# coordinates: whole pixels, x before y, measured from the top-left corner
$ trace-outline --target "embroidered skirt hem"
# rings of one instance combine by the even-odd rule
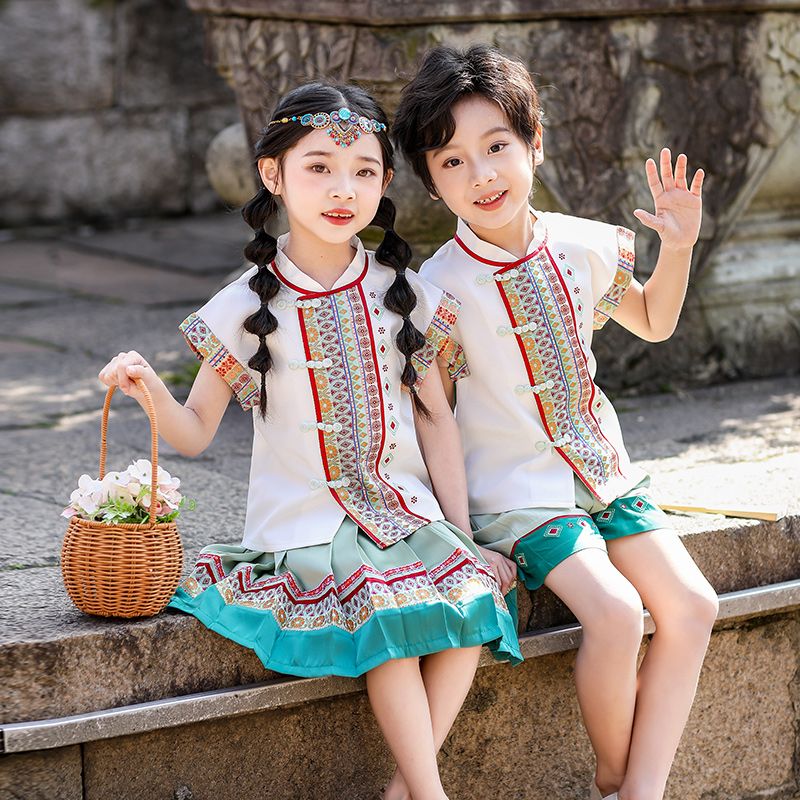
[[[208,628],[254,651],[267,669],[303,677],[330,675],[356,677],[390,659],[425,655],[451,648],[488,644],[496,659],[519,663],[521,659],[515,625],[491,573],[470,539],[446,522],[433,522],[386,549],[379,548],[349,519],[344,520],[331,543],[270,553],[229,545],[210,545],[202,551],[191,574],[180,584],[168,606],[196,616]]]

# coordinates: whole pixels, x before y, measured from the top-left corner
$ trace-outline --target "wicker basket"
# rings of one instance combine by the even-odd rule
[[[77,608],[88,614],[128,618],[153,616],[164,608],[173,594],[179,582],[183,565],[183,549],[175,522],[156,523],[157,476],[158,472],[158,433],[155,411],[149,391],[140,379],[135,379],[138,388],[143,392],[151,429],[151,454],[152,474],[150,516],[148,522],[136,524],[109,524],[72,517],[63,542],[61,557],[62,574],[67,593]],[[107,390],[102,416],[99,479],[104,478],[107,446],[108,413],[115,386]]]

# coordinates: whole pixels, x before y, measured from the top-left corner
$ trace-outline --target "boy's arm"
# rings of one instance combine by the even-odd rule
[[[431,368],[418,388],[419,398],[430,411],[430,420],[415,412],[415,424],[417,436],[435,493],[446,519],[469,536],[471,528],[469,520],[466,478],[460,434],[446,395],[440,370]]]
[[[641,223],[659,233],[661,246],[657,263],[652,275],[644,286],[634,279],[621,299],[613,317],[618,323],[646,341],[662,341],[672,336],[684,301],[691,263],[692,249],[698,237],[702,215],[702,198],[703,170],[696,171],[689,189],[686,178],[687,160],[683,153],[678,156],[673,177],[671,152],[665,147],[661,152],[661,180],[654,161],[650,158],[646,163],[647,180],[655,204],[655,215],[638,208],[633,213]]]
[[[120,354],[109,362],[97,376],[107,386],[117,385],[123,393],[134,398],[144,409],[144,396],[134,383],[133,378],[141,378],[151,394],[156,414],[160,436],[178,452],[186,456],[196,456],[203,452],[213,439],[232,395],[232,389],[218,373],[204,361],[201,366],[185,405],[180,404],[145,359],[135,351]]]

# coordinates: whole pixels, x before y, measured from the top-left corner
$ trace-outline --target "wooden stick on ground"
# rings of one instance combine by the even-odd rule
[[[666,511],[672,511],[713,514],[718,514],[730,517],[756,519],[770,521],[776,521],[784,516],[786,512],[762,509],[726,509],[710,508],[699,506],[668,504],[659,504],[662,509]]]

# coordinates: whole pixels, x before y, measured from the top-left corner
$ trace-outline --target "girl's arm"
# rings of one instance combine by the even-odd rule
[[[691,263],[692,249],[698,237],[702,214],[702,186],[704,173],[701,169],[695,173],[690,189],[687,185],[687,159],[683,153],[678,156],[673,177],[670,151],[665,147],[661,152],[661,177],[660,181],[655,162],[650,158],[646,163],[647,180],[655,205],[655,215],[638,208],[634,214],[640,222],[658,233],[661,239],[661,247],[655,270],[644,286],[633,279],[612,318],[636,335],[648,341],[663,341],[671,336],[676,326],[685,296]]]
[[[195,380],[185,405],[180,404],[145,359],[137,351],[122,352],[113,359],[100,371],[98,378],[107,386],[118,386],[123,393],[134,398],[144,408],[143,395],[132,379],[141,378],[150,392],[157,416],[159,433],[163,439],[182,455],[195,456],[203,452],[213,439],[232,394],[230,386],[204,361]]]
[[[448,400],[440,370],[431,365],[418,390],[420,398],[430,412],[430,419],[426,419],[415,411],[414,416],[417,436],[437,499],[447,520],[472,539],[468,510],[468,497],[463,453],[459,431]],[[502,555],[479,546],[480,552],[491,568],[503,593],[508,591],[516,576],[516,565]]]
[[[471,530],[468,512],[468,498],[462,446],[456,422],[448,402],[439,370],[432,364],[418,390],[420,399],[430,411],[430,419],[426,419],[415,411],[414,416],[417,436],[435,493],[446,519],[469,536]]]
[[[449,367],[446,363],[440,362],[437,358],[437,366],[440,374],[440,378],[448,405],[451,410],[455,410],[456,394],[455,384],[450,378]]]

